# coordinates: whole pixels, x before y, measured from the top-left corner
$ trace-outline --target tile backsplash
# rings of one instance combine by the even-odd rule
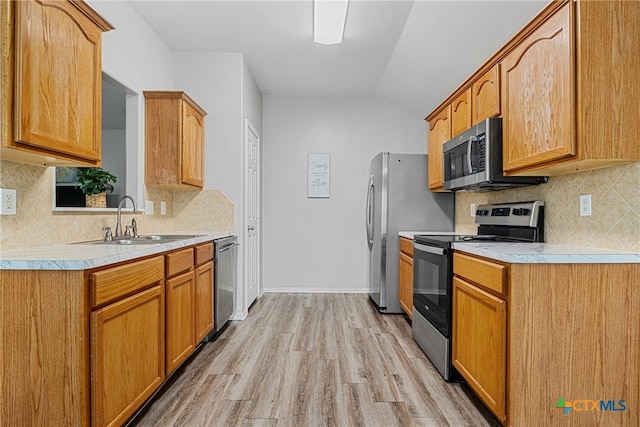
[[[640,162],[614,167],[548,178],[548,183],[535,186],[483,193],[456,192],[456,230],[465,233],[476,233],[476,226],[469,212],[470,204],[496,203],[532,200],[543,200],[545,204],[545,242],[625,250],[640,253]],[[0,216],[0,249],[4,250],[77,241],[99,239],[103,234],[101,227],[109,225],[115,228],[115,213],[88,213],[52,212],[52,174],[49,168],[4,161],[0,161],[0,187],[17,189],[18,213],[12,216]],[[129,222],[132,216],[136,215],[141,235],[170,231],[204,231],[217,232],[234,231],[234,205],[220,190],[190,191],[177,191],[147,187],[144,198],[155,202],[155,215],[123,213],[123,221]],[[583,194],[592,194],[592,217],[579,217],[579,196]],[[160,201],[167,201],[167,215],[160,215]]]
[[[549,177],[549,182],[541,185],[485,193],[461,192],[456,193],[456,230],[465,233],[475,233],[477,228],[470,214],[470,203],[476,204],[540,200],[545,201],[545,242],[623,250],[640,253],[640,162],[630,164],[553,177]],[[592,216],[584,217],[579,216],[579,195],[592,194]]]
[[[7,161],[0,161],[0,187],[17,189],[17,215],[0,215],[0,250],[6,250],[79,241],[100,239],[104,234],[101,228],[108,225],[115,230],[116,218],[115,212],[102,213],[76,212],[52,212],[52,172],[48,167],[26,165]],[[140,234],[148,234],[164,232],[225,232],[234,230],[234,205],[220,190],[188,191],[170,190],[148,187],[145,191],[145,199],[154,201],[155,215],[123,213],[123,223],[129,223],[132,217],[136,217]],[[160,201],[167,201],[167,215],[160,215]]]

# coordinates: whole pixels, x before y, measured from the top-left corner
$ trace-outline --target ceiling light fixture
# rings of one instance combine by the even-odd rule
[[[326,45],[332,45],[342,43],[348,5],[348,0],[314,0],[314,42]]]

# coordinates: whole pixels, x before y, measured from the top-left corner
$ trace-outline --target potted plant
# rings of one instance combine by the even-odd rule
[[[117,178],[109,172],[98,167],[92,167],[83,169],[79,172],[76,181],[78,183],[81,190],[85,195],[86,207],[93,208],[106,208],[106,191],[112,192],[114,188],[112,184],[116,182]]]

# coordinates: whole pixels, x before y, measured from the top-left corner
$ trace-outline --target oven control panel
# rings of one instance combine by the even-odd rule
[[[522,226],[535,227],[538,222],[538,218],[542,213],[544,205],[544,201],[533,201],[529,202],[523,202],[485,205],[480,205],[476,211],[475,223],[481,225],[494,225],[517,226]]]

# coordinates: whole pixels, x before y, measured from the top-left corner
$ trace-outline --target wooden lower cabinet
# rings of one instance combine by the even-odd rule
[[[214,327],[214,294],[213,290],[214,272],[213,260],[206,263],[196,268],[195,273],[195,331],[196,343],[201,342]]]
[[[456,251],[454,255],[454,267],[452,355],[453,363],[479,397],[505,426],[639,426],[640,420],[640,377],[634,373],[640,372],[640,287],[637,279],[640,275],[640,264],[611,263],[607,264],[537,264],[505,263]],[[563,409],[556,407],[559,399],[576,406],[566,416]],[[593,401],[599,410],[590,410]]]
[[[192,248],[177,250],[166,255],[167,274],[166,287],[166,370],[168,375],[183,363],[193,352],[197,346],[213,328],[214,317],[213,292],[213,244],[209,242]]]
[[[413,301],[413,244],[412,240],[406,238],[400,237],[399,242],[400,249],[399,260],[399,301],[402,308],[407,315],[412,319]]]
[[[162,383],[165,377],[164,348],[165,333],[164,326],[164,286],[158,285],[106,306],[91,313],[91,378],[91,417],[93,426],[113,426],[122,425]]]
[[[213,328],[213,244],[208,243],[88,270],[0,270],[0,426],[122,426],[166,380],[170,371],[189,355],[201,337]],[[178,354],[171,366],[166,359],[171,352]]]
[[[506,377],[506,332],[507,314],[505,301],[479,288],[468,282],[456,277],[453,281],[453,335],[452,358],[453,364],[466,380],[471,387],[499,420],[504,421],[506,417],[505,410],[506,397],[505,393]]]
[[[195,348],[195,312],[194,308],[195,302],[195,280],[193,271],[188,272],[167,280],[166,284],[167,300],[166,325],[166,363],[167,373],[171,373],[175,369],[192,353]]]

